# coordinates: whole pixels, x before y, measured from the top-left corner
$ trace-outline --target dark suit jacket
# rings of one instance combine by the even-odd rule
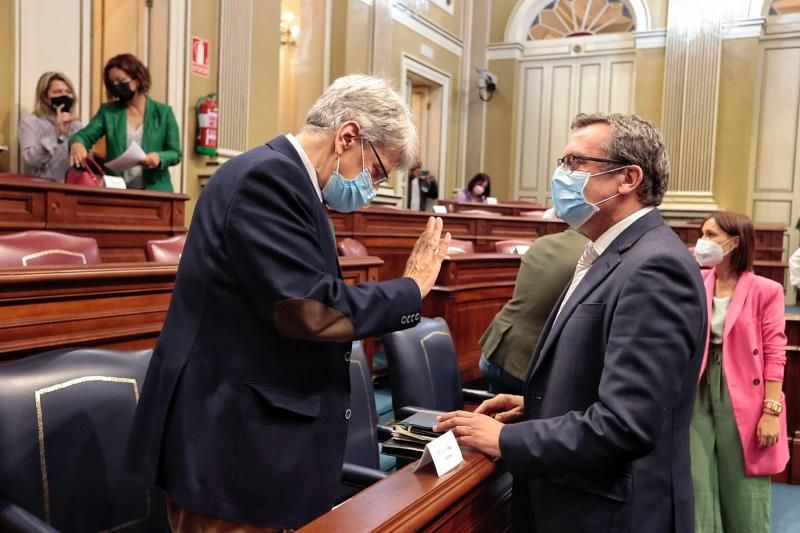
[[[216,172],[198,200],[182,257],[168,314],[144,383],[128,448],[129,465],[144,482],[161,487],[179,506],[202,515],[264,527],[296,528],[331,509],[340,475],[350,412],[349,353],[352,339],[380,335],[417,324],[421,305],[419,288],[411,278],[349,286],[342,281],[330,222],[296,151],[285,137],[279,137],[226,163]]]
[[[595,261],[554,322],[559,299],[536,348],[524,389],[525,421],[504,426],[500,439],[501,454],[515,477],[514,494],[515,525],[522,530],[548,533],[553,531],[590,532],[692,532],[695,526],[689,451],[689,424],[706,337],[706,304],[699,267],[656,209],[633,223]]]
[[[141,146],[145,153],[155,152],[159,154],[160,160],[159,166],[153,169],[143,168],[143,181],[146,189],[173,192],[168,168],[181,162],[180,136],[176,120],[170,106],[153,100],[148,95],[145,110]],[[89,151],[102,136],[106,137],[106,160],[110,161],[118,157],[127,150],[127,114],[126,107],[117,102],[103,103],[97,112],[86,126],[70,138],[69,145],[79,142]],[[114,171],[107,170],[110,175],[118,175]]]

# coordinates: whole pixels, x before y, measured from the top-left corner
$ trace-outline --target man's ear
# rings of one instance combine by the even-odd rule
[[[359,136],[361,128],[357,122],[353,121],[347,121],[338,127],[335,139],[335,151],[338,156],[341,156],[346,150],[350,148]]]
[[[643,170],[637,165],[632,165],[623,169],[624,178],[620,185],[620,193],[625,194],[637,190],[643,179]]]

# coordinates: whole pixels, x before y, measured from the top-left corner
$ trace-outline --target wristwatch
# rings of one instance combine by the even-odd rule
[[[763,411],[764,413],[776,416],[782,413],[783,407],[780,401],[765,399],[763,403]]]
[[[64,143],[66,139],[66,137],[62,132],[57,138],[57,143],[60,144]]]

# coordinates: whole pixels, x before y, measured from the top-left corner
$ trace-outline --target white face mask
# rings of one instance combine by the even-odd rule
[[[736,248],[736,245],[727,251],[724,251],[722,245],[733,240],[729,239],[721,244],[714,241],[700,238],[696,243],[694,250],[694,255],[696,260],[701,267],[711,267],[720,264],[723,260],[725,256]]]

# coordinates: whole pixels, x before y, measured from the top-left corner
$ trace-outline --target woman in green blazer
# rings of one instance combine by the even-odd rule
[[[151,82],[148,69],[132,54],[121,54],[110,59],[104,69],[104,83],[110,97],[110,102],[101,105],[97,113],[85,127],[70,138],[70,157],[72,165],[81,166],[88,155],[88,151],[102,135],[106,137],[107,160],[112,160],[121,155],[133,141],[137,141],[147,155],[138,165],[122,173],[128,188],[140,188],[173,192],[168,167],[178,164],[182,160],[178,127],[171,106],[154,101],[147,95]]]

